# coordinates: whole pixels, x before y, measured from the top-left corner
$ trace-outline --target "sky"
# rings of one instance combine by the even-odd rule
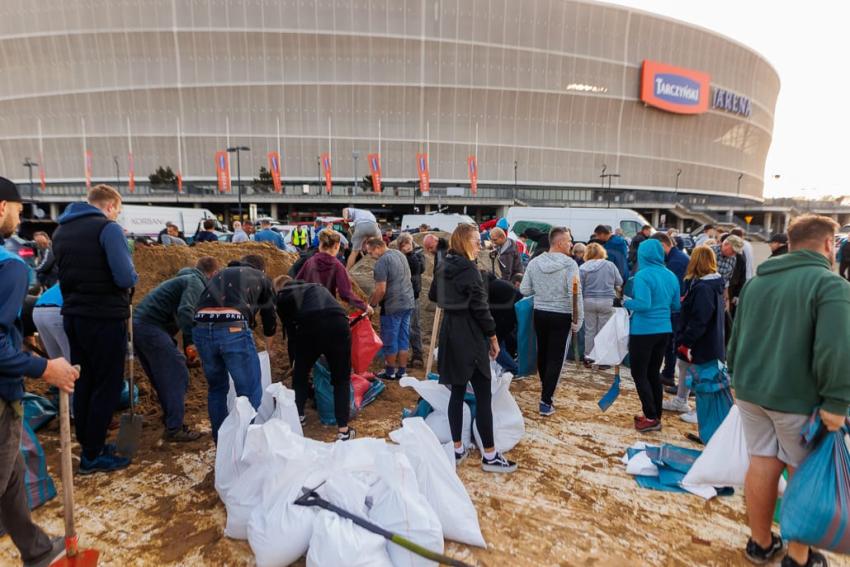
[[[757,51],[771,63],[780,75],[781,87],[776,106],[772,144],[767,159],[765,174],[765,197],[813,197],[850,195],[850,162],[850,108],[850,73],[847,66],[850,55],[850,30],[847,26],[850,7],[842,2],[815,0],[804,2],[781,2],[765,0],[605,0],[610,3],[628,6],[695,24],[730,37]]]

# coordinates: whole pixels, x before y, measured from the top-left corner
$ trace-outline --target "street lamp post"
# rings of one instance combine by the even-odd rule
[[[358,159],[360,155],[357,151],[352,152],[352,156],[354,164],[354,177],[353,194],[356,195],[359,188],[358,176],[357,171],[357,167]]]
[[[236,153],[237,161],[237,183],[238,205],[238,212],[239,220],[242,221],[242,202],[241,179],[241,171],[240,152],[246,151],[244,152],[250,151],[250,148],[246,146],[236,146],[230,147],[225,150],[230,153]]]
[[[31,212],[31,217],[36,219],[36,204],[34,198],[34,189],[32,169],[34,167],[38,167],[38,163],[32,162],[29,157],[26,157],[23,166],[28,168],[29,172],[29,186],[30,190]]]
[[[514,164],[514,175],[513,196],[513,200],[515,203],[517,196],[517,177],[518,163],[515,159],[513,166]]]
[[[680,177],[682,173],[682,169],[677,169],[676,175],[675,178],[675,193],[676,201],[678,202],[679,181],[679,177]]]
[[[737,193],[738,197],[740,197],[741,185],[741,181],[744,175],[743,173],[739,173],[738,177],[737,178]]]
[[[113,160],[115,165],[116,173],[116,189],[120,189],[120,175],[119,164],[117,156],[113,156]]]
[[[615,173],[606,173],[607,169],[607,166],[603,164],[602,172],[600,175],[602,188],[604,192],[605,187],[605,183],[606,177],[608,181],[607,202],[607,207],[610,208],[611,200],[612,182],[612,178],[619,178],[621,174]]]

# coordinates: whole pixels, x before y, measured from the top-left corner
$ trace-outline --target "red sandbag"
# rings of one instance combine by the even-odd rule
[[[365,395],[371,385],[371,382],[365,378],[357,374],[352,374],[350,377],[356,407],[361,408],[364,395]]]
[[[357,315],[352,315],[350,320],[352,340],[351,355],[351,362],[354,373],[361,374],[367,371],[375,356],[382,348],[383,344],[379,336],[374,330],[368,317],[362,313]]]

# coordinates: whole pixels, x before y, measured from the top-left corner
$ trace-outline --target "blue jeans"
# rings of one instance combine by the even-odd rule
[[[213,436],[216,441],[219,428],[227,416],[227,395],[229,387],[228,373],[233,380],[236,396],[247,396],[255,410],[259,407],[262,395],[260,364],[253,338],[253,333],[245,322],[237,323],[195,323],[193,336],[203,367],[208,384],[208,410]]]
[[[384,356],[390,356],[395,355],[399,352],[405,352],[409,350],[410,346],[410,320],[414,309],[408,309],[397,313],[380,316],[380,334],[383,344],[384,342],[383,351]]]
[[[158,396],[163,412],[163,418],[166,428],[171,431],[182,429],[184,416],[184,402],[189,379],[185,356],[178,348],[171,335],[160,327],[134,319],[133,326],[135,351]]]
[[[512,358],[507,349],[505,341],[504,340],[500,342],[500,352],[496,359],[496,361],[505,371],[510,372],[515,375],[518,373],[518,366],[516,361]]]

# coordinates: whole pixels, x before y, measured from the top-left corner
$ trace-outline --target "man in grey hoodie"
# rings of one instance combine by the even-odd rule
[[[549,236],[550,246],[549,251],[533,259],[528,265],[520,287],[520,292],[526,296],[534,295],[534,325],[538,346],[537,360],[538,372],[542,382],[541,401],[538,408],[541,415],[548,416],[555,413],[552,399],[561,371],[570,333],[578,333],[583,321],[583,304],[580,285],[577,296],[578,313],[573,313],[573,282],[579,281],[579,267],[569,255],[573,243],[567,228],[557,227],[551,230]]]

